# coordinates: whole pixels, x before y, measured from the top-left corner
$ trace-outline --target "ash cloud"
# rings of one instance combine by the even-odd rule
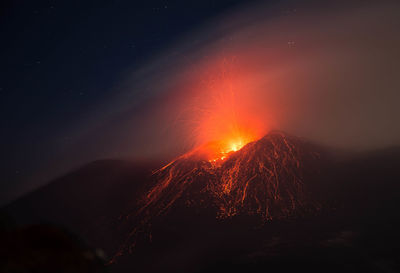
[[[137,159],[170,158],[188,150],[205,139],[198,139],[200,114],[206,107],[211,83],[227,68],[232,69],[231,79],[240,104],[239,114],[244,113],[263,133],[274,128],[337,148],[359,150],[376,149],[400,144],[400,127],[399,118],[400,86],[399,74],[400,68],[400,5],[394,1],[356,1],[344,4],[330,4],[306,1],[299,4],[288,2],[274,6],[261,4],[243,6],[212,20],[190,33],[138,69],[128,71],[119,85],[115,87],[114,96],[99,104],[90,113],[61,135],[70,135],[69,143],[48,143],[54,148],[45,154],[41,164],[31,177],[26,178],[32,188],[57,175],[87,162],[100,158],[118,158],[125,157]]]
[[[126,145],[139,154],[175,153],[197,144],[195,138],[198,115],[206,106],[210,92],[207,84],[218,78],[226,68],[234,70],[231,81],[242,108],[242,113],[251,113],[252,120],[267,126],[261,130],[278,129],[334,147],[359,150],[380,148],[399,144],[400,132],[398,104],[400,100],[400,83],[398,79],[400,68],[400,34],[400,5],[394,1],[354,1],[347,5],[333,4],[329,7],[311,2],[297,6],[289,2],[272,8],[261,5],[243,7],[213,21],[196,32],[190,34],[181,41],[159,56],[139,73],[133,75],[132,86],[143,83],[144,90],[148,90],[150,99],[135,126],[127,130],[121,130],[121,135],[127,136]]]

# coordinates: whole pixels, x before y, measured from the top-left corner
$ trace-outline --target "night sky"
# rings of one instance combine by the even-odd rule
[[[39,162],[45,160],[47,155],[43,150],[64,145],[69,139],[66,128],[72,127],[101,101],[112,95],[113,87],[127,69],[134,69],[144,63],[149,58],[211,18],[245,1],[224,1],[2,1],[0,21],[1,41],[0,111],[1,127],[0,141],[2,156],[0,171],[2,175],[0,200],[2,204],[32,186],[26,186],[21,181],[29,179]]]
[[[400,3],[394,0],[374,1],[359,0],[322,2],[318,1],[275,0],[265,1],[216,0],[212,1],[2,1],[0,9],[1,56],[0,89],[0,174],[0,205],[5,204],[73,170],[98,159],[149,160],[166,162],[199,145],[217,140],[229,130],[229,118],[221,105],[233,106],[226,99],[218,105],[215,99],[232,86],[238,102],[234,108],[241,124],[256,130],[259,138],[271,130],[280,130],[340,150],[372,150],[400,145],[399,101],[400,41]],[[232,72],[229,83],[224,85],[225,76]]]
[[[395,272],[400,268],[399,235],[400,147],[400,0],[134,0],[0,0],[0,272],[53,272],[55,267],[70,272],[105,272],[255,272],[259,269],[317,272]]]

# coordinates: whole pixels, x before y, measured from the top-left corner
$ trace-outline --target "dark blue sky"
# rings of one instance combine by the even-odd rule
[[[0,170],[2,174],[0,199],[3,202],[26,190],[20,181],[25,180],[35,171],[37,161],[45,160],[44,149],[52,149],[46,143],[57,143],[54,132],[61,132],[81,119],[100,101],[109,96],[113,86],[119,81],[122,73],[127,69],[138,67],[151,57],[209,20],[246,1],[235,0],[201,1],[116,1],[2,1],[0,21],[1,44],[0,99],[0,119],[1,129],[0,140],[2,159]]]
[[[67,123],[77,118],[89,107],[109,91],[124,69],[143,63],[149,57],[211,17],[234,5],[236,1],[177,1],[173,2],[163,1],[143,1],[139,3],[132,1],[36,1],[14,2],[14,4],[4,8],[0,28],[2,34],[1,53],[2,65],[1,72],[2,78],[0,86],[1,94],[2,124],[6,125],[14,140],[18,132],[31,128],[54,126]]]
[[[282,102],[294,105],[284,113],[293,118],[293,122],[279,121],[283,129],[331,145],[367,149],[399,144],[400,128],[393,117],[398,117],[399,85],[398,77],[399,37],[398,1],[331,1],[327,3],[319,1],[274,0],[256,1],[249,0],[153,1],[84,1],[0,0],[0,153],[0,206],[58,176],[93,160],[105,158],[124,158],[124,154],[131,155],[141,149],[152,152],[168,145],[159,135],[162,126],[169,123],[155,119],[149,122],[140,112],[153,112],[164,97],[160,93],[168,93],[168,83],[173,89],[173,81],[169,76],[181,77],[190,62],[213,50],[204,48],[229,37],[221,50],[232,47],[243,51],[243,58],[251,57],[254,49],[260,51],[254,66],[254,75],[269,74],[286,67],[297,68],[283,73],[282,90],[289,86]],[[141,135],[138,131],[147,126],[155,129]],[[220,22],[227,23],[226,28],[217,29]],[[266,89],[271,102],[271,93],[275,89]],[[274,63],[274,71],[269,67]],[[253,40],[248,40],[250,33]]]

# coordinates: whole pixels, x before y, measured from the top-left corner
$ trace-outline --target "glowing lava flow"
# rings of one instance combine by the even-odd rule
[[[215,212],[215,218],[229,218],[238,215],[253,215],[258,216],[265,221],[304,214],[317,208],[317,204],[309,196],[303,181],[304,172],[318,160],[318,153],[315,147],[298,138],[290,136],[280,132],[273,132],[258,140],[248,143],[242,147],[243,142],[232,142],[228,149],[221,152],[218,160],[205,157],[208,153],[208,148],[222,147],[214,143],[181,156],[154,173],[155,184],[143,198],[141,208],[133,215],[138,223],[129,236],[129,245],[134,246],[138,232],[144,232],[160,215],[165,215],[174,208],[190,207],[210,209]]]
[[[272,132],[263,137],[266,129],[265,125],[258,122],[257,116],[253,116],[245,100],[247,95],[243,93],[239,99],[233,87],[234,75],[229,71],[225,71],[219,80],[213,83],[207,92],[203,92],[199,103],[190,108],[195,112],[193,120],[194,125],[193,135],[198,147],[174,160],[153,173],[153,185],[144,196],[138,210],[132,214],[135,224],[123,249],[134,247],[140,233],[149,233],[148,228],[161,216],[165,215],[175,208],[187,208],[206,209],[213,212],[217,219],[227,218],[239,215],[257,215],[264,221],[303,213],[313,206],[306,193],[303,182],[303,164],[316,158],[312,150],[300,139],[278,132]]]
[[[210,162],[217,162],[226,159],[231,153],[239,151],[242,147],[251,142],[255,140],[255,137],[248,136],[244,137],[243,136],[239,136],[235,138],[223,141],[213,142],[206,145],[201,146],[200,148],[196,149],[196,152],[200,154],[204,154],[205,158]]]
[[[191,204],[202,203],[205,199],[209,199],[209,205],[217,208],[219,217],[230,217],[241,212],[249,214],[258,214],[266,220],[276,218],[287,217],[297,210],[301,210],[306,205],[302,177],[302,162],[307,162],[316,158],[317,154],[305,148],[306,144],[299,140],[281,133],[272,133],[259,140],[249,143],[240,149],[240,143],[234,143],[230,150],[222,151],[217,159],[208,159],[203,157],[202,150],[198,150],[183,156],[157,171],[155,175],[158,182],[147,194],[142,210],[155,210],[157,215],[167,210],[178,200],[182,198]]]

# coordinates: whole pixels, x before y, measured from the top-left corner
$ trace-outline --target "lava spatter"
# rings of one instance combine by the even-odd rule
[[[318,160],[319,154],[314,146],[299,138],[287,135],[281,132],[271,132],[259,140],[248,143],[238,150],[225,153],[225,158],[217,160],[210,160],[202,149],[195,150],[178,158],[157,171],[153,174],[155,182],[154,186],[147,192],[143,199],[139,210],[133,215],[138,223],[129,236],[133,241],[139,230],[144,230],[158,217],[166,214],[175,207],[183,205],[190,207],[214,209],[216,218],[230,218],[239,215],[253,215],[258,216],[264,221],[280,219],[302,214],[317,207],[317,202],[310,197],[304,179],[304,171],[308,169],[307,165],[313,164]]]
[[[218,217],[230,217],[239,213],[258,214],[266,220],[285,217],[308,206],[303,180],[303,168],[302,164],[317,157],[317,153],[306,148],[302,140],[284,134],[280,132],[273,132],[259,140],[247,144],[242,149],[225,154],[226,158],[215,161],[204,159],[198,151],[181,157],[156,172],[155,175],[158,182],[147,195],[142,210],[155,209],[154,213],[158,214],[168,211],[179,198],[186,198],[192,203],[197,203],[196,194],[200,192],[206,194],[210,200],[208,206],[216,206],[218,210]]]

